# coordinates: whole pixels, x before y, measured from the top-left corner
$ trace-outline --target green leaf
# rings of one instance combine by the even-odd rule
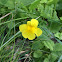
[[[39,4],[38,9],[39,12],[40,10],[40,15],[45,18],[50,19],[52,18],[53,10],[54,5],[49,6],[47,5],[46,4],[44,8],[44,5]]]
[[[58,32],[55,34],[55,37],[60,38],[58,39],[62,40],[62,33]]]
[[[41,3],[51,4],[50,3],[54,1],[52,0],[41,0]]]
[[[56,9],[57,10],[62,10],[62,2],[61,2],[57,4]]]
[[[25,6],[29,5],[34,1],[36,0],[20,0]]]
[[[47,3],[49,1],[45,0],[41,0],[41,3]]]
[[[49,22],[49,26],[48,26],[50,31],[54,33],[59,31],[61,27],[61,25],[60,21],[56,21],[52,20],[50,21]]]
[[[60,17],[60,20],[62,20],[62,17]]]
[[[33,57],[38,58],[40,58],[42,55],[42,53],[39,49],[37,52],[36,50],[33,54]]]
[[[24,12],[28,11],[26,6],[20,1],[22,0],[15,0],[16,2],[16,6],[18,7],[17,11],[19,9],[24,10],[26,11]],[[21,8],[22,8],[23,9],[21,9]]]
[[[29,6],[30,11],[35,8],[37,7],[37,6],[40,2],[40,0],[35,0],[30,6],[30,8]]]
[[[0,4],[4,4],[2,5],[6,4],[8,0],[0,0]]]
[[[54,43],[54,42],[50,40],[51,41],[43,41],[44,45],[48,48],[53,51]]]
[[[38,50],[43,48],[43,44],[41,43],[39,42],[41,41],[35,41],[32,45],[32,49],[34,50]]]
[[[45,57],[44,62],[55,62],[58,56],[56,54],[52,53],[49,55],[48,54],[48,58],[46,58]]]
[[[53,17],[51,17],[55,20],[59,20],[58,15],[57,17],[57,12],[55,10],[53,13]]]
[[[45,57],[44,62],[49,62],[49,60],[50,59],[46,58]]]
[[[49,61],[51,62],[55,62],[56,58],[57,60],[57,55],[52,53],[48,56]]]
[[[59,37],[60,36],[58,31],[55,35],[55,37]]]
[[[56,56],[57,58],[61,56],[62,55],[62,51],[53,51],[51,54]]]
[[[54,46],[53,50],[56,51],[62,51],[62,45],[60,43],[56,43]]]
[[[4,5],[8,7],[8,9],[14,9],[15,7],[14,3],[15,5],[14,0],[8,0],[6,4]]]

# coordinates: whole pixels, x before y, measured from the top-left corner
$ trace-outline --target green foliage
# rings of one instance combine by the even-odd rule
[[[39,50],[39,49],[43,48],[43,44],[41,42],[37,41],[35,41],[32,45],[32,49],[35,50]],[[37,46],[39,47],[36,47]]]
[[[39,4],[38,9],[40,11],[40,15],[45,18],[49,18],[48,19],[52,18],[53,9],[54,5],[49,6],[47,5],[43,5]],[[45,7],[44,8],[44,6],[45,6]]]
[[[28,1],[24,0],[19,0],[26,6],[34,2],[36,0],[26,0]]]
[[[55,37],[60,38],[58,39],[62,40],[62,33],[58,32],[55,34]]]
[[[56,8],[58,10],[62,10],[62,0],[59,0],[59,1]]]
[[[62,20],[62,17],[60,17],[60,20]]]
[[[31,12],[32,8],[33,9],[37,8],[37,6],[40,2],[40,0],[35,0],[30,6],[29,8]]]
[[[0,56],[0,62],[58,62],[60,60],[61,62],[62,48],[62,0],[0,0],[0,53],[1,51]],[[32,18],[37,19],[39,22],[39,26],[38,26],[43,32],[41,36],[37,37],[33,40],[32,41],[27,39],[24,39],[22,35],[19,30],[19,25],[27,23],[27,21],[31,20]]]
[[[51,41],[45,41],[43,42],[46,47],[53,51],[54,43],[54,42],[50,40]]]
[[[49,62],[48,58],[46,58],[45,57],[44,62]]]
[[[53,54],[51,54],[47,57],[49,58],[45,58],[44,61],[45,62],[53,62],[57,59],[57,55]]]
[[[39,50],[35,51],[34,50],[33,57],[38,58],[42,56],[42,52]]]
[[[8,22],[8,28],[11,29],[14,27],[14,22],[10,22],[9,24]]]
[[[60,43],[56,43],[54,47],[54,51],[62,51],[62,47],[61,49],[62,45]]]
[[[15,8],[14,3],[13,1],[15,0],[8,0],[5,5],[7,7],[9,8],[7,9],[14,9]]]
[[[50,31],[54,33],[59,31],[61,27],[61,23],[58,21],[52,21],[54,20],[50,21],[50,23],[49,27]]]

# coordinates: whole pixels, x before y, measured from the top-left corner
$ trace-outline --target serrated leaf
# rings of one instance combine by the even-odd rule
[[[57,12],[55,10],[53,13],[53,17],[51,17],[55,20],[59,20],[58,15],[57,17]]]
[[[54,5],[49,6],[47,5],[46,4],[44,8],[44,5],[39,4],[38,9],[40,11],[40,15],[45,18],[49,18],[48,19],[52,18],[53,10]]]
[[[54,43],[54,42],[50,40],[51,41],[43,41],[44,45],[48,48],[53,51]]]
[[[44,62],[49,62],[49,60],[50,59],[46,58],[45,57]]]
[[[55,34],[55,37],[60,38],[58,39],[62,40],[62,33],[58,32]]]
[[[45,57],[44,62],[55,62],[58,56],[54,53],[50,53],[52,54],[48,55],[48,58],[46,58]]]
[[[30,6],[30,8],[29,6],[30,11],[35,8],[37,7],[37,6],[40,2],[40,0],[35,0]]]
[[[50,54],[57,56],[55,57],[60,57],[62,55],[62,51],[54,51]]]
[[[16,7],[17,5],[18,9],[22,9],[21,8],[26,11],[27,11],[27,7],[20,1],[22,0],[15,0],[16,2]]]
[[[39,49],[37,52],[36,50],[33,54],[33,57],[38,58],[42,56],[42,53]]]
[[[62,45],[60,43],[56,43],[54,46],[54,49],[52,50],[57,51],[62,51]]]
[[[54,33],[59,31],[61,27],[61,25],[60,21],[56,21],[52,20],[49,22],[49,30]]]
[[[56,58],[57,60],[57,55],[52,53],[48,56],[49,61],[51,62],[55,62]]]
[[[60,36],[58,31],[55,35],[55,37],[59,37]]]

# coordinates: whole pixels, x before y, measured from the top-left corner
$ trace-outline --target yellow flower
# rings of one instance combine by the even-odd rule
[[[19,30],[22,32],[22,36],[25,38],[29,38],[27,39],[31,40],[35,39],[36,36],[40,36],[42,34],[42,30],[41,29],[37,27],[39,22],[37,22],[39,21],[35,19],[31,19],[31,21],[27,21],[27,24],[23,24],[19,26]]]

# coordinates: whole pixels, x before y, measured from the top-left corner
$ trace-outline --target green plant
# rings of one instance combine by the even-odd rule
[[[25,62],[55,62],[60,61],[58,62],[62,61],[62,47],[61,49],[62,45],[62,0],[0,0],[0,62],[20,62],[18,61]],[[27,22],[28,21],[32,19],[37,19],[39,21],[39,25],[38,26],[42,31],[43,32],[41,36],[37,37],[33,40],[26,39],[20,34],[22,34],[19,30],[19,26],[22,24],[26,24]]]

